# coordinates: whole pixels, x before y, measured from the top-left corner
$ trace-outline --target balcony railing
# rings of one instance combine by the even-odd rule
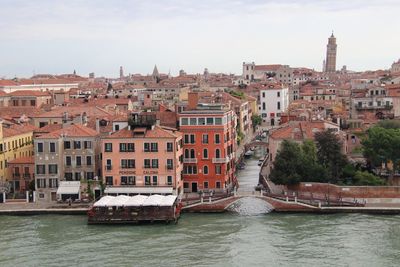
[[[212,159],[212,163],[218,164],[218,163],[222,164],[220,163],[225,163],[229,162],[229,158],[227,157],[225,158],[214,158]]]
[[[184,158],[183,161],[183,163],[197,163],[197,158]]]

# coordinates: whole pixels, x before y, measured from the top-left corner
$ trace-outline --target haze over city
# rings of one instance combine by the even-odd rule
[[[117,77],[119,66],[123,65],[126,73],[151,73],[155,63],[161,72],[176,75],[181,68],[190,73],[201,73],[206,67],[212,72],[241,73],[243,60],[273,64],[278,63],[313,68],[321,71],[326,47],[326,40],[333,30],[337,38],[338,48],[337,67],[345,65],[351,70],[387,69],[398,56],[400,37],[395,34],[400,21],[398,14],[400,10],[400,1],[316,1],[312,0],[298,1],[287,0],[281,1],[150,1],[6,1],[1,1],[0,18],[0,29],[3,34],[0,38],[0,78],[28,77],[38,73],[70,73],[75,69],[78,74],[87,76],[89,72],[95,72],[97,76]]]

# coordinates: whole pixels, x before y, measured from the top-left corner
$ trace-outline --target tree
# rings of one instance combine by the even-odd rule
[[[328,171],[328,181],[333,183],[337,183],[342,174],[342,169],[347,163],[346,157],[342,154],[341,149],[341,143],[338,138],[331,130],[326,130],[321,132],[317,132],[315,135],[318,162]]]
[[[299,144],[292,141],[284,140],[281,145],[274,162],[274,165],[269,178],[276,184],[293,185],[302,182],[325,182],[327,179],[327,172],[317,161],[316,149],[315,144],[311,141],[304,141],[301,147]]]
[[[251,118],[252,122],[254,132],[256,128],[259,124],[260,126],[262,122],[262,119],[260,115],[253,114]]]
[[[377,126],[370,128],[367,132],[367,137],[361,142],[364,147],[364,155],[367,159],[368,163],[373,167],[380,167],[383,163],[387,164],[390,163],[394,167],[388,168],[389,172],[389,180],[392,180],[395,172],[398,168],[400,161],[400,130],[398,127],[397,129],[389,128],[388,129]]]
[[[382,120],[377,123],[377,126],[380,127],[388,129],[396,129],[400,128],[400,120]]]
[[[273,168],[271,172],[270,177],[271,181],[276,184],[293,185],[303,181],[299,170],[301,169],[302,159],[301,160],[302,155],[300,145],[292,141],[284,140],[281,144],[280,149],[277,154],[275,159]]]
[[[354,176],[353,181],[353,185],[357,185],[361,186],[366,185],[370,186],[383,185],[385,184],[385,181],[379,177],[372,174],[366,171],[357,171]]]

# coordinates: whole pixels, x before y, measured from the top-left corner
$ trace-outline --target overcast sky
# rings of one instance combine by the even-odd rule
[[[202,72],[206,67],[212,72],[241,73],[242,61],[253,61],[257,64],[288,64],[295,67],[307,67],[321,70],[326,48],[327,39],[333,29],[338,43],[338,68],[344,65],[353,70],[381,69],[389,68],[392,62],[400,57],[400,1],[396,0],[216,0],[174,0],[170,1],[142,0],[98,0],[86,1],[70,0],[66,1],[50,0],[0,0],[0,77],[28,77],[35,73],[71,73],[75,69],[79,75],[87,76],[89,72],[95,72],[96,76],[116,77],[119,73],[119,66],[123,66],[125,73],[151,73],[155,63],[160,72],[176,75],[181,68],[190,73]]]

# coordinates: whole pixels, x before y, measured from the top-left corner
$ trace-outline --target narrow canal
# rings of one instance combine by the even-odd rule
[[[239,205],[232,208],[230,212],[223,214],[183,214],[178,224],[166,224],[113,226],[87,225],[85,216],[44,215],[40,216],[0,216],[0,266],[193,266],[383,266],[398,266],[400,261],[400,216],[377,216],[357,214],[338,214],[326,215],[304,214],[282,214],[268,213],[269,209],[264,203],[248,197]],[[239,172],[240,190],[253,190],[258,181],[258,158],[262,156],[257,150],[253,158],[246,160],[244,169]]]

